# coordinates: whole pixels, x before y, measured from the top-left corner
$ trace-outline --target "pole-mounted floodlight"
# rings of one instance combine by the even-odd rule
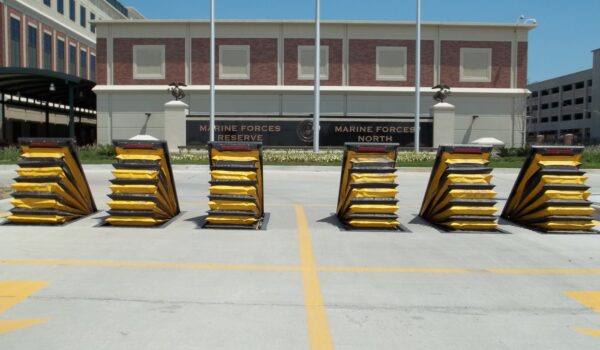
[[[320,0],[316,0],[315,7],[315,39],[314,50],[315,54],[314,77],[314,103],[313,126],[313,151],[318,154],[319,151],[319,146],[320,142],[319,138],[320,120],[320,50],[320,11]]]
[[[414,146],[415,152],[420,152],[420,101],[421,67],[421,0],[417,0],[416,3],[417,8],[416,13],[416,63],[415,86],[415,125]]]
[[[210,141],[215,141],[215,11],[214,0],[210,0],[210,110],[209,125]]]

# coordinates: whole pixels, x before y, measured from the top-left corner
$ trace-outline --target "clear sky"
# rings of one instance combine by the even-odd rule
[[[592,64],[592,50],[600,47],[600,0],[422,0],[422,21],[455,21],[515,23],[520,14],[537,19],[538,27],[530,32],[529,43],[529,81],[532,82],[591,68]],[[314,0],[216,0],[216,19],[314,19]],[[415,20],[415,0],[321,0],[322,19],[383,20]],[[124,5],[136,7],[146,18],[159,19],[206,19],[209,15],[209,0],[120,0]]]

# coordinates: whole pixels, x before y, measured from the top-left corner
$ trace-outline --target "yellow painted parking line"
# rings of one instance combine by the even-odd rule
[[[600,338],[600,330],[587,329],[583,329],[579,328],[575,330],[580,333],[584,334]]]
[[[405,268],[383,267],[318,267],[316,270],[326,272],[346,272],[369,273],[416,273],[463,274],[468,273],[473,274],[477,273],[488,274],[525,274],[523,275],[532,274],[556,274],[573,275],[580,274],[584,275],[588,274],[600,274],[600,269],[502,269],[454,268]]]
[[[16,320],[14,321],[10,320],[4,321],[6,320],[0,320],[0,334],[6,333],[33,326],[34,325],[43,323],[48,321],[47,319],[33,319],[29,320]]]
[[[312,244],[306,216],[303,205],[297,205],[295,208],[298,231],[298,235],[303,284],[304,290],[304,297],[308,329],[310,344],[310,349],[317,350],[324,350],[333,349],[333,345],[326,313],[315,260],[312,248]]]
[[[564,294],[584,305],[594,310],[595,312],[600,313],[600,291],[569,291]]]
[[[584,305],[594,310],[595,312],[600,313],[600,291],[569,291],[564,294]],[[596,329],[589,329],[577,328],[576,331],[584,334],[600,338],[600,330]]]
[[[120,267],[143,268],[168,269],[181,269],[204,270],[247,270],[270,271],[301,271],[300,267],[291,266],[247,265],[226,265],[212,264],[190,263],[149,262],[130,262],[108,261],[86,261],[64,260],[0,260],[0,265],[50,265],[61,266],[84,267]]]
[[[163,269],[221,270],[244,270],[267,271],[303,271],[314,269],[318,272],[344,272],[367,273],[428,274],[475,274],[536,275],[552,274],[563,275],[593,275],[600,274],[600,269],[527,269],[471,268],[430,268],[408,267],[357,267],[314,266],[305,265],[301,266],[253,265],[189,263],[161,262],[104,261],[53,260],[12,260],[4,259],[0,261],[0,266],[7,265],[69,266],[74,267],[117,267]]]
[[[399,268],[361,267],[319,267],[317,271],[330,272],[355,272],[362,273],[366,272],[379,273],[440,273],[447,274],[462,273],[466,273],[473,272],[468,269],[456,268]]]
[[[37,281],[0,281],[0,313],[4,312],[21,302],[40,289],[45,287],[48,283]],[[47,319],[31,319],[29,320],[0,320],[0,334],[9,332],[39,324],[47,321]]]

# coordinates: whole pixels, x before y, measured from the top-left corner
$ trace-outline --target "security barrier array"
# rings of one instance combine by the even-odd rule
[[[590,195],[589,187],[585,185],[586,177],[584,172],[580,170],[583,147],[570,146],[566,147],[556,147],[536,146],[531,148],[524,165],[521,170],[505,206],[502,217],[522,225],[546,232],[590,232],[596,224],[592,217],[594,210],[591,202],[587,200]]]
[[[438,148],[437,155],[420,211],[420,216],[432,223],[445,229],[465,231],[492,231],[497,229],[497,218],[494,198],[496,194],[491,183],[492,175],[492,170],[488,165],[492,147],[486,147],[470,145],[445,145]]]
[[[259,229],[263,223],[264,215],[262,143],[211,142],[208,146],[209,154],[211,179],[209,189],[209,209],[204,228],[252,228]]]
[[[114,178],[111,182],[111,189],[108,216],[106,223],[116,226],[157,226],[165,223],[180,213],[176,189],[167,145],[165,141],[114,141],[116,160],[113,172]]]
[[[74,139],[54,139],[24,138],[19,140],[21,151],[21,159],[18,164],[16,183],[11,186],[14,191],[12,203],[14,207],[8,219],[9,223],[50,225],[61,224],[93,213],[97,210],[87,181],[77,154]]]
[[[396,197],[397,193],[395,179],[397,150],[398,144],[374,144],[346,143],[345,147],[337,207],[337,216],[341,223],[349,228],[378,229],[400,229],[400,224],[396,213],[398,209]]]

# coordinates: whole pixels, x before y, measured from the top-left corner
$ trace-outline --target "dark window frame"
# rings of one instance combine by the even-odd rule
[[[52,54],[53,42],[53,38],[52,34],[45,32],[43,34],[43,55],[42,64],[44,69],[52,70]]]
[[[9,28],[10,34],[10,48],[11,52],[9,57],[10,59],[10,66],[17,67],[21,67],[22,53],[22,41],[21,24],[21,20],[10,16],[10,24]],[[16,49],[14,48],[16,43]]]

